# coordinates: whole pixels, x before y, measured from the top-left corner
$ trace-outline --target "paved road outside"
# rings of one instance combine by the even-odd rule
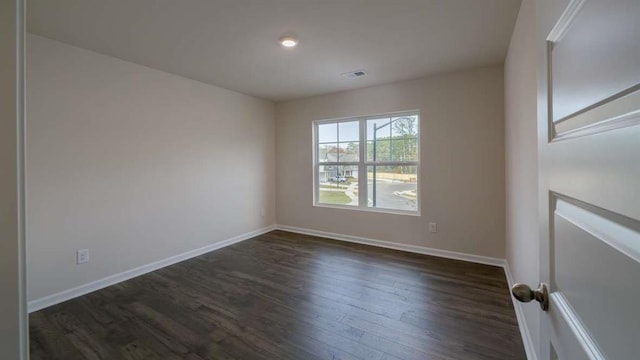
[[[416,200],[403,197],[396,194],[398,192],[416,189],[416,183],[396,182],[378,180],[376,188],[377,188],[376,207],[403,210],[416,210]],[[373,195],[372,183],[369,183],[368,187],[369,199],[369,204],[372,205]]]
[[[405,197],[399,194],[402,192],[416,189],[416,184],[398,181],[384,180],[378,180],[377,187],[376,207],[382,208],[413,211],[416,210],[416,200]],[[353,192],[357,190],[357,183],[353,182],[346,188],[323,188],[322,191],[337,191],[344,192],[352,201],[346,205],[358,206],[358,196]],[[369,206],[373,206],[373,191],[372,184],[370,181],[368,188],[369,197],[368,202]]]

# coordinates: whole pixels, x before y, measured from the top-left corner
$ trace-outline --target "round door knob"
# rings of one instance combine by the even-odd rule
[[[540,284],[538,289],[532,290],[529,286],[525,284],[518,283],[513,286],[511,291],[513,295],[518,301],[526,303],[536,300],[540,305],[543,311],[547,311],[549,304],[548,292],[547,288],[545,284]]]

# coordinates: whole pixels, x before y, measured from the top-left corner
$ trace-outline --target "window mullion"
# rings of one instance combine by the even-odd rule
[[[336,158],[337,162],[340,162],[340,122],[337,122],[336,125],[336,147],[337,145],[336,154]]]
[[[377,161],[375,162],[365,162],[365,165],[370,166],[376,165],[381,166],[418,166],[420,162],[414,161]]]
[[[313,144],[314,144],[313,149],[313,174],[314,180],[313,178],[314,183],[313,202],[314,205],[319,202],[319,145],[319,134],[318,123],[314,123],[312,136]]]
[[[358,167],[359,171],[358,184],[358,188],[359,207],[367,207],[368,192],[367,181],[367,175],[365,161],[366,163],[366,118],[360,118],[359,121],[359,141],[360,145],[359,150],[359,162]]]
[[[320,202],[320,153],[319,145],[320,137],[319,130],[317,122],[313,128],[313,140],[314,144],[313,151],[313,189],[313,203],[316,204]]]

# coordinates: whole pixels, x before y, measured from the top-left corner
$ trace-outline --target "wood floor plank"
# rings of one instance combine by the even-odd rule
[[[280,231],[274,231],[237,244],[185,261],[31,314],[31,359],[185,359],[192,360],[217,359],[402,360],[432,359],[437,360],[471,360],[526,359],[504,273],[501,268],[337,241]]]

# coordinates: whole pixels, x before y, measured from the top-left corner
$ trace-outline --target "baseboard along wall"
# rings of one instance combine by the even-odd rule
[[[522,308],[523,304],[515,299],[512,295],[511,297],[512,301],[517,320],[528,360],[537,360],[537,356],[532,338],[527,325],[525,316]],[[504,259],[504,266],[503,266],[509,287],[510,289],[515,284],[510,269],[508,261]]]
[[[83,295],[171,265],[206,253],[226,247],[275,230],[279,230],[307,235],[322,237],[331,239],[427,255],[500,267],[504,269],[509,288],[514,285],[508,262],[504,259],[476,255],[465,253],[397,243],[369,238],[347,235],[284,225],[272,225],[253,231],[249,232],[196,249],[116,274],[35,300],[28,302],[28,313],[34,312]],[[513,304],[528,360],[537,360],[535,350],[522,309],[522,304],[512,298]]]
[[[346,235],[309,229],[289,226],[285,225],[278,225],[275,227],[279,230],[308,235],[355,243],[409,252],[446,258],[471,262],[502,267],[504,266],[504,259],[482,256],[459,252],[437,249],[426,247],[397,243],[369,238]]]
[[[28,302],[28,312],[30,313],[89,293],[130,279],[174,264],[224,247],[229,246],[254,237],[267,233],[276,229],[276,225],[272,225],[253,231],[249,232],[227,239],[196,249],[163,259],[91,282]]]
[[[284,225],[278,225],[275,227],[279,230],[303,234],[368,245],[439,257],[483,264],[501,267],[504,269],[509,289],[515,284],[512,277],[508,262],[504,259],[482,256],[459,252],[450,251],[419,246],[395,243],[386,241],[327,232]],[[535,349],[530,333],[528,329],[522,308],[522,303],[518,302],[511,296],[519,327],[528,360],[537,360]]]

